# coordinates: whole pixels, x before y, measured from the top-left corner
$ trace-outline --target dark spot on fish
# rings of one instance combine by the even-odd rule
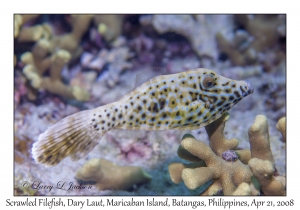
[[[227,83],[222,84],[222,86],[226,86],[230,83],[229,82],[225,82]]]
[[[110,126],[110,123],[107,123],[108,126]]]
[[[96,126],[98,125],[94,125],[94,128],[98,127]]]
[[[143,102],[145,105],[147,101],[144,99]]]
[[[182,84],[185,84],[185,81],[182,81]]]
[[[144,112],[142,115],[142,118],[145,118],[146,116],[146,114]]]
[[[188,121],[190,121],[194,118],[192,117],[190,117],[189,116]]]
[[[234,91],[234,93],[236,96],[236,97],[240,98],[241,97],[239,93],[237,92],[239,91]]]
[[[115,117],[113,117],[112,120],[115,121]]]
[[[92,121],[95,121],[95,119],[92,119]]]
[[[131,121],[133,118],[132,114],[130,117]]]
[[[160,109],[163,109],[165,106],[166,100],[162,98],[158,100],[160,107]]]
[[[167,116],[165,112],[163,115],[163,118],[166,118]]]
[[[129,103],[133,106],[134,103],[132,102]]]
[[[138,106],[138,107],[139,112],[142,108],[141,106]]]
[[[125,109],[127,109],[128,108],[126,104]]]
[[[183,97],[183,95],[180,95],[181,100]]]
[[[166,84],[166,82],[163,83]]]
[[[169,122],[167,120],[165,124],[168,124]]]
[[[158,107],[157,103],[154,103],[153,110],[154,112],[158,112]]]
[[[240,99],[236,99],[232,102],[234,103],[237,103]]]
[[[188,106],[189,104],[189,102],[186,102],[185,105]]]
[[[155,93],[153,91],[152,96],[155,96]]]
[[[101,117],[101,115],[98,116]]]
[[[104,130],[104,127],[102,127],[102,130]]]
[[[232,100],[235,98],[232,96],[230,96],[229,99]]]
[[[122,114],[118,114],[120,115],[117,117],[122,118]]]
[[[107,116],[108,117],[111,115],[108,113]]]
[[[115,112],[119,111],[117,110],[119,109],[115,109]]]
[[[167,89],[165,87],[164,92],[167,92]]]
[[[177,93],[177,89],[175,89],[176,94]]]
[[[202,115],[202,113],[203,112],[199,111],[198,116]]]
[[[177,111],[176,116],[179,116],[180,115],[180,111]]]
[[[103,124],[106,122],[103,120],[102,123]]]
[[[193,88],[196,89],[196,84],[195,85],[194,83]]]
[[[240,89],[242,92],[243,94],[245,92],[242,87],[241,85],[240,88]]]

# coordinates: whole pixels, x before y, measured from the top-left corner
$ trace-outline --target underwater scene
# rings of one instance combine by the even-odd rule
[[[27,14],[14,14],[14,195],[128,195],[133,196],[150,195],[205,196],[220,195],[286,196],[286,15],[282,14],[225,14],[176,14]]]

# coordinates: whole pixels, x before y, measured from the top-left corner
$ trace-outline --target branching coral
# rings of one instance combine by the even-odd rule
[[[23,72],[33,88],[37,90],[46,90],[52,93],[58,94],[66,98],[79,100],[83,101],[88,100],[89,96],[88,92],[84,90],[77,86],[69,86],[64,84],[61,80],[60,74],[63,69],[64,65],[69,62],[70,58],[70,52],[63,50],[59,50],[54,54],[44,59],[45,60],[34,59],[33,53],[28,52],[23,54],[21,60],[27,65],[23,68]],[[45,71],[50,68],[50,76],[43,76]],[[32,101],[36,98],[35,94],[30,94]]]
[[[116,39],[121,33],[122,19],[123,15],[112,15],[106,14],[104,15],[95,15],[94,19],[94,23],[97,27],[100,34],[108,41],[112,41]]]
[[[216,35],[217,42],[219,47],[222,52],[226,53],[234,65],[243,65],[255,63],[258,59],[258,53],[261,52],[267,48],[272,47],[278,42],[280,37],[285,37],[285,34],[281,32],[285,30],[285,17],[276,15],[236,15],[235,18],[237,23],[246,30],[241,29],[228,33],[218,32]]]
[[[215,195],[223,193],[226,195],[248,195],[250,191],[254,195],[257,191],[251,188],[256,184],[255,181],[258,180],[261,185],[262,192],[266,195],[285,195],[285,185],[282,183],[284,178],[279,176],[275,177],[275,171],[274,160],[270,148],[268,125],[267,118],[262,115],[258,115],[248,132],[250,141],[251,151],[247,150],[235,150],[238,145],[238,141],[234,139],[227,140],[223,134],[226,121],[230,118],[227,112],[219,119],[205,127],[210,140],[210,147],[203,142],[197,140],[190,134],[185,135],[178,150],[178,155],[182,158],[194,162],[190,164],[174,163],[170,164],[169,171],[172,182],[177,183],[183,181],[188,188],[193,190],[211,180],[215,182],[204,192],[200,195]]]
[[[103,159],[96,159],[96,158],[89,161],[78,171],[76,175],[76,179],[80,182],[96,182],[96,185],[99,190],[127,190],[133,186],[133,185],[138,184],[149,182],[151,180],[151,176],[142,169],[143,168],[132,166],[120,166],[113,163],[107,160]]]
[[[31,41],[37,41],[33,47],[31,52],[22,53],[21,60],[26,65],[23,69],[23,72],[28,81],[28,98],[35,101],[37,90],[46,90],[70,99],[74,99],[82,101],[88,100],[89,96],[88,92],[76,86],[69,86],[64,84],[61,80],[61,72],[65,64],[66,64],[72,59],[74,59],[82,53],[82,49],[79,45],[82,37],[88,28],[93,15],[71,15],[70,19],[72,30],[71,32],[63,35],[53,35],[51,27],[47,24],[30,27],[22,27],[25,22],[36,17],[36,15],[15,15],[15,28],[18,29],[22,26],[20,33],[16,32],[15,36],[18,36],[18,42]],[[50,70],[50,77],[44,76],[44,73],[48,70]]]
[[[282,141],[285,142],[286,142],[286,117],[282,117],[278,122],[276,125],[277,130],[281,132],[279,133],[281,133],[283,138]]]

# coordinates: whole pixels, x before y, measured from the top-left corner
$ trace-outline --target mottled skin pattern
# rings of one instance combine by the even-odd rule
[[[229,110],[243,98],[252,93],[253,91],[248,81],[238,81],[226,78],[216,74],[214,71],[206,69],[196,69],[176,74],[159,76],[152,79],[136,88],[131,92],[116,102],[93,109],[80,112],[65,118],[49,128],[45,132],[39,136],[39,140],[33,146],[32,153],[36,162],[50,165],[54,165],[69,155],[74,161],[83,157],[94,148],[105,133],[112,129],[151,130],[166,130],[170,129],[187,130],[197,129],[206,125],[221,117],[223,113]]]
[[[243,98],[254,91],[246,81],[236,81],[218,75],[211,70],[205,69],[196,69],[177,74],[158,76],[143,84],[117,102],[105,106],[104,111],[102,106],[94,110],[94,117],[90,122],[99,132],[108,130],[112,128],[140,130],[165,130],[169,129],[188,130],[198,129],[212,122],[222,116],[222,114],[230,109]],[[209,81],[210,86],[206,85]],[[98,115],[101,111],[102,116]]]

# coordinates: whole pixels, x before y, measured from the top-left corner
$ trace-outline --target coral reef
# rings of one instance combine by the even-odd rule
[[[140,167],[128,166],[120,166],[113,163],[107,160],[103,159],[91,159],[80,169],[76,172],[76,179],[80,182],[96,182],[96,185],[99,190],[127,190],[133,186],[138,184],[145,183],[150,181],[152,177]]]
[[[161,33],[172,32],[177,33],[187,38],[197,55],[201,57],[207,56],[217,60],[218,56],[217,48],[216,44],[214,40],[217,32],[225,30],[229,30],[233,28],[232,20],[232,16],[228,15],[219,15],[217,16],[207,15],[155,15],[151,19],[147,21],[142,21],[146,25],[151,23],[157,32],[163,34]]]
[[[65,64],[69,62],[70,58],[70,52],[63,50],[59,50],[54,54],[50,57],[48,57],[40,62],[37,60],[35,60],[33,54],[29,52],[23,54],[21,60],[27,65],[23,68],[23,72],[32,87],[38,90],[46,90],[52,93],[58,94],[66,98],[70,99],[74,99],[82,101],[85,101],[89,99],[89,93],[85,90],[84,90],[77,86],[69,86],[64,84],[61,79],[61,72]],[[50,76],[43,76],[44,72],[50,67]],[[36,99],[36,95],[30,93],[29,98],[33,100]]]
[[[193,163],[177,163],[173,170],[181,173],[173,173],[173,179],[179,183],[182,179],[181,172],[187,169],[186,175],[192,174],[193,169],[208,171],[219,168],[214,164],[208,164],[182,147],[180,141],[184,133],[189,133],[202,141],[210,150],[210,157],[214,157],[217,163],[222,162],[221,166],[245,168],[247,173],[251,173],[251,179],[240,178],[237,184],[232,181],[236,180],[233,168],[230,175],[224,168],[226,177],[232,179],[228,187],[231,195],[249,195],[249,186],[251,195],[284,194],[286,170],[286,126],[284,120],[278,120],[286,115],[286,32],[285,27],[286,15],[193,15],[133,14],[111,15],[31,14],[15,14],[14,19],[14,145],[14,187],[16,195],[153,195],[224,195],[221,178],[217,179],[212,178],[196,190],[191,191],[185,186],[184,182],[175,185],[170,178],[168,167],[170,163],[181,162],[180,157]],[[163,74],[172,74],[196,68],[206,68],[215,70],[219,75],[238,80],[249,80],[255,91],[250,97],[238,103],[230,112],[230,120],[224,128],[224,123],[217,122],[208,137],[209,127],[188,131],[167,130],[163,132],[111,130],[87,157],[76,162],[66,159],[57,166],[48,168],[35,164],[30,152],[33,144],[38,138],[39,134],[64,117],[81,110],[90,109],[116,101],[133,89],[134,85],[145,81],[138,74],[145,69],[153,69],[154,66],[166,70]],[[132,166],[141,167],[152,175],[152,181],[142,185],[133,186],[130,191],[112,190],[100,190],[95,186],[88,190],[65,191],[58,189],[21,189],[24,180],[32,183],[37,180],[53,186],[60,180],[76,183],[75,174],[86,162],[95,158],[104,158],[121,166]],[[256,154],[251,150],[262,149],[251,144],[246,129],[253,125],[253,116],[262,114],[268,117],[269,131],[265,126],[266,120],[260,119],[263,129],[250,135],[258,135],[253,141],[260,138],[266,155],[257,157],[256,163],[251,153]],[[260,166],[251,168],[252,161]],[[268,152],[272,149],[272,157]]]
[[[107,15],[109,14],[102,15],[98,15],[100,14],[96,15],[95,16],[93,20],[94,20],[94,24],[96,25],[99,32],[107,41],[112,41],[116,39],[121,33],[121,28],[123,20],[123,15]]]
[[[225,113],[222,117],[205,127],[210,140],[210,147],[203,142],[196,140],[191,134],[186,134],[183,138],[178,150],[178,156],[194,163],[189,164],[175,163],[169,164],[169,172],[172,181],[177,184],[183,180],[187,188],[194,190],[203,185],[211,179],[215,182],[201,195],[214,195],[222,193],[225,195],[248,195],[255,191],[251,189],[249,184],[254,185],[252,180],[254,175],[261,185],[261,189],[264,195],[285,195],[285,185],[281,181],[285,179],[275,173],[274,161],[270,147],[269,135],[267,118],[262,115],[258,115],[248,132],[250,141],[251,150],[251,155],[249,155],[249,150],[239,150],[235,151],[238,145],[238,139],[226,139],[224,135],[224,127],[229,118],[229,114]]]
[[[281,132],[279,133],[281,133],[283,138],[282,139],[283,142],[286,142],[286,117],[282,117],[278,122],[276,125],[277,130]]]
[[[219,47],[221,51],[225,53],[230,59],[234,65],[241,65],[252,64],[260,60],[260,56],[259,53],[261,53],[267,48],[274,48],[278,42],[279,39],[285,37],[285,16],[275,15],[236,15],[235,19],[242,29],[230,32],[226,31],[226,33],[221,31],[216,34],[216,39]],[[277,49],[277,57],[282,58],[283,54]],[[265,65],[269,67],[270,63],[267,61]],[[269,61],[272,59],[263,59]]]

